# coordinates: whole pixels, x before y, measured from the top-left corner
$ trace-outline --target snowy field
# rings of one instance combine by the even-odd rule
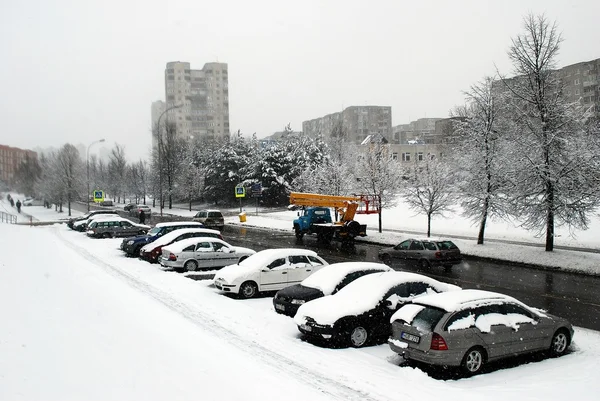
[[[243,301],[221,295],[206,281],[194,281],[136,259],[125,258],[118,249],[119,239],[94,240],[60,225],[33,227],[3,224],[0,228],[0,316],[3,326],[0,335],[0,400],[114,400],[133,399],[156,400],[225,400],[234,399],[257,400],[405,400],[409,399],[478,400],[596,400],[600,389],[596,374],[600,368],[599,332],[577,328],[571,353],[561,358],[532,362],[466,379],[445,381],[432,378],[420,369],[399,365],[400,360],[386,345],[357,349],[326,349],[302,342],[292,319],[274,313],[270,297]]]

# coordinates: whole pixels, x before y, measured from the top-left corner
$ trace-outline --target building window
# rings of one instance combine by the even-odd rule
[[[402,161],[408,162],[409,160],[410,162],[410,153],[402,153]]]
[[[393,152],[392,155],[392,160],[398,160],[398,154],[397,152]]]
[[[419,152],[416,154],[417,160],[418,161],[423,161],[424,159],[423,152]]]
[[[580,80],[579,79],[575,79],[574,82],[575,85],[579,85],[580,84]]]

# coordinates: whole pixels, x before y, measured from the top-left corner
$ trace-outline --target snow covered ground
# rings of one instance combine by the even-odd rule
[[[467,379],[445,381],[434,379],[418,368],[398,365],[399,359],[386,345],[357,349],[326,349],[301,341],[293,320],[274,313],[270,297],[243,301],[221,295],[206,281],[194,281],[136,259],[123,257],[118,249],[119,239],[94,240],[60,225],[33,227],[3,224],[0,229],[0,320],[3,324],[0,334],[0,400],[108,400],[141,399],[148,400],[225,399],[265,400],[276,399],[402,400],[411,399],[480,400],[556,400],[560,399],[595,400],[600,389],[596,374],[600,368],[599,332],[577,328],[571,353],[563,357],[524,364]]]

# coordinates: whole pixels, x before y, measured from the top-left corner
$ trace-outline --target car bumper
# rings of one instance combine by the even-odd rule
[[[431,365],[442,366],[460,366],[464,352],[460,351],[433,351],[435,350],[422,351],[411,347],[405,342],[391,338],[388,343],[392,351],[402,355],[405,359],[420,362]],[[406,348],[401,345],[406,343]]]
[[[293,304],[289,302],[280,300],[274,297],[273,302],[274,308],[277,313],[292,317],[294,317],[298,310],[301,305],[295,304]]]
[[[232,293],[236,293],[236,295],[239,291],[239,286],[235,284],[228,284],[221,282],[215,281],[214,284],[215,288],[222,291]]]
[[[173,269],[179,268],[183,268],[183,263],[182,263],[178,261],[172,261],[168,259],[161,257],[160,257],[158,261],[159,261],[160,265],[164,267],[175,268]]]
[[[299,331],[303,334],[307,336],[325,339],[325,340],[329,340],[333,338],[336,333],[332,326],[318,325],[308,323],[302,324],[297,326]]]

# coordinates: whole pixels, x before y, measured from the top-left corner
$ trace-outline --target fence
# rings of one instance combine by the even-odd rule
[[[17,222],[17,217],[18,216],[7,213],[0,211],[0,222],[3,223],[16,224]]]

